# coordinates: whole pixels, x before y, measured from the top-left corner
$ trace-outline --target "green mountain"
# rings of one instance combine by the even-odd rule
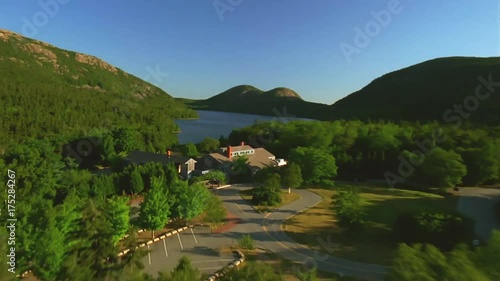
[[[177,128],[172,118],[188,118],[197,117],[196,113],[157,87],[119,69],[93,56],[61,49],[46,43],[24,37],[18,34],[0,29],[0,103],[2,107],[0,114],[0,146],[10,141],[18,141],[28,138],[41,138],[48,137],[69,138],[104,132],[116,127],[135,127],[143,133],[149,133],[152,140],[172,133]]]
[[[500,58],[496,57],[488,58],[462,57],[448,57],[431,60],[386,74],[376,79],[368,85],[357,92],[353,93],[331,105],[331,118],[336,119],[373,119],[422,121],[435,120],[440,122],[456,124],[466,120],[474,123],[489,124],[500,124]],[[480,87],[478,93],[475,91]]]
[[[324,104],[308,102],[303,100],[297,93],[290,89],[282,87],[276,88],[266,92],[249,85],[240,85],[205,100],[192,100],[179,98],[178,100],[183,102],[193,109],[232,112],[272,116],[291,116],[316,119],[325,119],[328,115],[329,107]]]

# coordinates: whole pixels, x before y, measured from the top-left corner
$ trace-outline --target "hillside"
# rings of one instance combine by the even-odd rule
[[[308,102],[303,100],[297,93],[290,89],[282,87],[276,88],[268,91],[264,91],[249,85],[240,85],[227,90],[206,100],[199,100],[177,99],[194,109],[232,112],[282,117],[286,114],[297,117],[317,119],[323,119],[327,117],[329,108],[324,104]]]
[[[498,125],[500,121],[500,88],[487,99],[478,101],[477,109],[474,109],[474,97],[477,86],[483,84],[477,79],[481,75],[486,81],[491,74],[491,80],[500,82],[500,58],[449,57],[431,60],[396,71],[387,74],[375,80],[360,90],[338,101],[331,106],[331,116],[335,119],[374,119],[422,121],[435,120],[448,123],[457,123],[459,118],[476,123]],[[472,96],[466,100],[470,102],[469,110],[464,107],[465,114],[470,113],[469,117],[463,118],[458,113],[446,111],[450,109],[453,110],[454,104],[463,104],[468,96]],[[487,95],[487,87],[483,86],[480,90],[480,95]]]
[[[2,107],[0,114],[0,145],[13,141],[19,141],[30,137],[39,138],[50,137],[67,138],[105,131],[115,127],[126,126],[140,129],[151,134],[161,135],[158,130],[170,133],[177,128],[172,118],[196,117],[196,113],[174,99],[162,90],[93,56],[66,50],[4,30],[0,30],[0,103]]]

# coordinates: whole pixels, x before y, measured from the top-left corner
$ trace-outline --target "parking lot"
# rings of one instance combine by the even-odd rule
[[[169,271],[173,270],[182,256],[188,256],[192,262],[192,265],[202,272],[210,274],[225,266],[236,258],[233,253],[227,250],[222,252],[218,251],[222,248],[228,249],[230,245],[237,242],[225,234],[211,234],[209,227],[195,227],[192,229],[188,229],[178,234],[175,234],[165,239],[149,245],[151,253],[145,256],[142,261],[145,267],[144,271],[155,276],[160,271]]]

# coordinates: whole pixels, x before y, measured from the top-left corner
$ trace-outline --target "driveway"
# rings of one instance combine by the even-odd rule
[[[372,280],[381,280],[386,273],[388,268],[384,266],[351,261],[317,252],[294,241],[287,236],[283,231],[281,227],[286,219],[315,205],[321,202],[322,198],[316,194],[305,190],[295,190],[302,198],[278,209],[266,216],[258,213],[244,200],[239,195],[239,191],[251,188],[251,186],[239,185],[241,186],[231,186],[218,192],[226,207],[229,211],[241,219],[241,223],[230,230],[231,236],[236,239],[244,234],[251,234],[257,246],[267,249],[291,261],[302,264],[310,268],[315,267],[322,271]]]
[[[498,189],[469,187],[471,188],[460,188],[460,192],[455,192],[456,195],[460,196],[459,198],[457,207],[459,211],[475,220],[475,233],[484,240],[489,240],[492,229],[500,229],[500,224],[496,221],[493,210],[495,202],[500,199],[500,190]]]

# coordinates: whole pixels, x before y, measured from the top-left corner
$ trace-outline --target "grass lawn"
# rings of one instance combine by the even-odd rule
[[[289,195],[288,190],[282,190],[281,198],[282,196],[282,202],[276,206],[268,206],[252,205],[257,211],[262,213],[269,212],[275,209],[290,203],[299,199],[300,195],[292,191]],[[252,198],[251,189],[249,189],[240,192],[240,196],[244,199],[251,203],[252,203]]]
[[[439,195],[414,191],[399,190],[380,187],[353,184],[339,183],[334,187],[325,188],[321,187],[311,187],[309,190],[318,194],[324,199],[321,203],[305,212],[291,218],[284,225],[284,231],[293,239],[316,250],[336,256],[363,262],[389,265],[393,259],[397,246],[397,242],[392,233],[392,224],[401,213],[427,211],[455,211],[456,199],[443,197]],[[349,232],[337,227],[336,219],[331,208],[331,198],[337,188],[347,187],[356,185],[361,192],[362,202],[365,214],[363,227],[360,231]]]

